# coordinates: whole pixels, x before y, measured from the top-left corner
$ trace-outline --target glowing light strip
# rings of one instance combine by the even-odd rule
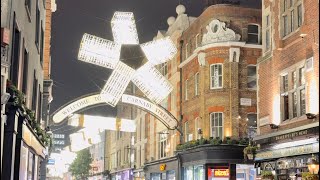
[[[78,59],[82,61],[100,66],[108,68],[114,69],[116,65],[120,58],[120,54],[121,46],[117,44],[116,44],[111,41],[101,38],[88,34],[84,34],[84,35],[81,42],[79,51],[78,55]]]
[[[137,31],[133,13],[131,12],[115,12],[115,13],[111,21],[112,30],[114,39],[115,42],[119,44],[139,44],[138,34]]]
[[[160,39],[149,42],[141,45],[141,47],[147,58],[150,62],[155,65],[163,63],[173,58],[177,52],[177,50],[174,44],[170,38],[168,37],[166,38]]]
[[[169,94],[173,89],[172,85],[169,82],[160,72],[149,63],[147,63],[138,69],[135,75],[132,80],[135,85],[152,101],[153,101],[158,104],[164,100]]]
[[[107,103],[114,107],[116,106],[121,97],[135,72],[134,69],[131,68],[125,64],[120,61],[119,61],[116,67],[113,71],[101,92],[101,98]]]
[[[278,144],[273,146],[272,149],[279,149],[291,147],[304,145],[309,144],[315,143],[320,141],[317,140],[317,138],[309,138],[311,139],[297,140],[299,141],[289,142]]]

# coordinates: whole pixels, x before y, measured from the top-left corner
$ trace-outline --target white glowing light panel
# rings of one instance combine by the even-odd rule
[[[115,42],[119,44],[139,44],[138,35],[135,22],[133,13],[131,12],[115,12],[115,13],[111,21],[112,30],[114,39]]]
[[[146,43],[141,45],[141,47],[148,60],[154,64],[155,65],[163,63],[173,58],[177,52],[177,50],[173,42],[172,41],[169,37],[161,39],[160,39],[149,42]]]
[[[115,107],[120,99],[131,79],[135,72],[134,69],[131,68],[125,64],[120,61],[119,61],[116,67],[113,71],[101,92],[101,96],[104,101],[114,107]]]
[[[81,42],[80,49],[78,55],[78,59],[89,63],[108,68],[114,69],[116,65],[120,58],[120,51],[121,47],[120,45],[108,40],[101,38],[88,34],[84,34],[84,35]]]
[[[161,102],[167,97],[172,90],[173,88],[172,86],[166,78],[155,68],[149,63],[147,63],[138,69],[135,75],[132,80],[135,85],[151,100],[159,104]]]

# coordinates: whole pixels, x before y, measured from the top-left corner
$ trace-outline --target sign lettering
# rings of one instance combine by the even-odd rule
[[[170,129],[175,129],[177,126],[177,120],[168,112],[160,106],[149,101],[145,99],[131,95],[123,94],[121,99],[123,103],[134,105],[146,110],[151,113]],[[93,105],[105,103],[101,97],[100,94],[94,94],[96,95],[91,95],[77,100],[69,104],[61,109],[55,113],[54,112],[53,120],[55,123],[59,123],[71,115],[80,110]]]
[[[214,177],[229,177],[229,169],[214,169]]]

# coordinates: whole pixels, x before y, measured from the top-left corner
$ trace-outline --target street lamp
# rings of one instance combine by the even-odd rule
[[[319,168],[319,162],[317,161],[315,156],[314,155],[313,153],[312,156],[310,163],[309,161],[307,165],[308,165],[309,172],[312,174],[318,174]]]

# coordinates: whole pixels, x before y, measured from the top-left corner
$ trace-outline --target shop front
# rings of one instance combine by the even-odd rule
[[[111,174],[111,180],[133,180],[133,171],[130,169],[126,169],[128,170],[124,170],[117,172]]]
[[[183,151],[177,152],[178,157],[180,157],[182,172],[181,179],[186,180],[250,180],[254,180],[256,176],[255,168],[254,167],[253,162],[246,162],[243,158],[243,146],[224,145],[216,146],[208,145],[204,145],[199,147]]]
[[[153,180],[179,180],[178,172],[179,172],[178,160],[177,157],[174,156],[174,157],[167,158],[151,162],[145,164],[145,168],[144,169],[146,179]]]
[[[145,177],[143,169],[135,169],[134,168],[133,173],[134,180],[145,180]]]
[[[315,124],[311,124],[284,131],[283,132],[279,131],[276,133],[270,134],[266,136],[259,136],[255,138],[256,143],[260,144],[261,150],[256,154],[255,161],[255,165],[258,171],[258,172],[265,171],[271,171],[275,177],[275,179],[282,180],[292,179],[296,180],[301,179],[303,172],[309,172],[308,165],[314,157],[319,163],[319,124],[317,123]]]

